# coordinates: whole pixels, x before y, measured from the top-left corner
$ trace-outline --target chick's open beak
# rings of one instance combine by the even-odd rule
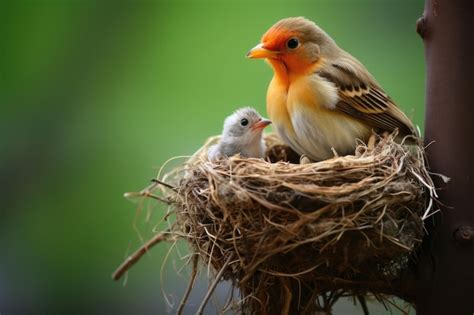
[[[249,51],[247,54],[248,59],[249,58],[255,59],[270,58],[274,58],[278,55],[278,51],[274,51],[266,49],[262,43],[260,43]]]
[[[259,121],[252,126],[251,129],[257,131],[257,130],[261,130],[265,128],[267,126],[271,124],[271,121],[267,119],[263,119]]]

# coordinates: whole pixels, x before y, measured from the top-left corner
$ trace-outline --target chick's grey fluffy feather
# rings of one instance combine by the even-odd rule
[[[208,155],[211,160],[214,160],[225,157],[229,157],[240,153],[242,156],[246,157],[263,158],[265,151],[265,144],[262,135],[262,130],[255,131],[251,129],[251,126],[263,119],[255,109],[249,107],[245,107],[237,110],[231,115],[225,119],[222,135],[222,137],[219,143],[210,147]],[[243,118],[248,120],[248,124],[244,126],[241,122]]]

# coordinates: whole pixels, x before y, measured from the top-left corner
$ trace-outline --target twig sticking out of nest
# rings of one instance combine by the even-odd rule
[[[170,232],[171,231],[168,230],[158,233],[149,240],[141,247],[137,250],[124,261],[117,269],[112,275],[113,280],[118,280],[146,253],[154,246],[162,241],[166,240]]]
[[[424,234],[423,221],[434,188],[424,163],[423,150],[419,147],[408,148],[394,141],[395,134],[384,137],[374,136],[368,144],[359,143],[353,156],[337,157],[316,163],[294,164],[285,161],[297,161],[298,157],[273,136],[266,137],[268,149],[267,161],[236,156],[213,163],[207,160],[206,149],[217,139],[212,139],[179,170],[175,171],[169,180],[176,189],[168,191],[165,197],[176,212],[176,232],[186,239],[203,262],[221,271],[222,279],[230,280],[241,292],[243,313],[270,314],[284,312],[312,313],[317,309],[328,311],[338,297],[344,294],[391,293],[391,283],[396,280],[407,266],[410,256],[420,244]]]

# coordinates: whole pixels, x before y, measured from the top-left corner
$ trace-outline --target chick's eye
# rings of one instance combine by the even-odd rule
[[[244,118],[243,117],[240,122],[242,126],[247,126],[249,122],[248,119]]]
[[[287,41],[287,47],[290,49],[296,49],[299,45],[300,44],[298,39],[296,38],[292,38]]]

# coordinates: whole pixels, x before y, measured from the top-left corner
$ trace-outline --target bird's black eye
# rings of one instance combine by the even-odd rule
[[[242,126],[247,126],[249,122],[248,119],[244,118],[242,118],[240,122]]]
[[[299,45],[300,44],[298,39],[296,38],[292,38],[287,41],[287,44],[286,44],[289,49],[296,49]]]

